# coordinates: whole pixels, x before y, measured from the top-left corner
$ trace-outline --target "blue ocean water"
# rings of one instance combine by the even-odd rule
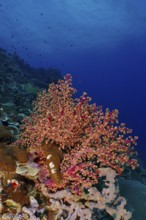
[[[76,0],[72,1],[64,0],[60,1],[56,0],[40,0],[36,1],[32,0],[18,1],[0,0],[0,47],[1,47],[12,53],[16,52],[27,63],[34,67],[46,67],[51,66],[59,69],[64,76],[67,73],[71,73],[73,77],[73,86],[77,88],[79,96],[85,90],[91,98],[93,102],[103,106],[103,108],[118,109],[120,122],[125,122],[128,127],[133,129],[133,134],[139,137],[137,148],[138,153],[146,167],[146,12],[146,1],[128,0],[117,1],[115,0]]]

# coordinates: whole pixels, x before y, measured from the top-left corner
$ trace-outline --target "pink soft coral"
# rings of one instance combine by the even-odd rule
[[[47,169],[47,164],[46,160],[47,154],[42,146],[44,142],[53,148],[55,146],[60,150],[63,157],[60,161],[60,167],[63,177],[60,185],[52,184],[49,178],[43,182],[50,186],[49,190],[55,190],[59,187],[63,188],[67,186],[73,190],[73,192],[80,193],[80,186],[88,188],[98,181],[99,174],[98,167],[112,167],[119,175],[123,171],[125,166],[130,166],[134,169],[137,165],[137,160],[131,157],[135,154],[133,147],[136,143],[137,137],[133,137],[126,135],[132,132],[131,130],[125,127],[125,124],[118,124],[118,110],[109,111],[107,108],[104,114],[102,107],[98,106],[95,104],[88,104],[91,99],[85,92],[79,99],[74,99],[73,94],[77,91],[71,87],[72,82],[72,78],[70,74],[67,74],[64,78],[64,80],[60,80],[57,84],[52,83],[49,87],[48,91],[44,91],[39,94],[34,106],[33,112],[30,117],[25,118],[20,138],[18,142],[20,144],[27,147],[29,154],[34,153],[31,159],[40,164],[40,177],[42,172]],[[46,170],[47,176],[50,174]],[[40,178],[39,182],[42,182],[42,178]]]

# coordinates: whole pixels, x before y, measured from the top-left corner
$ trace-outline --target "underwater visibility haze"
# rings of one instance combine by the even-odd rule
[[[146,219],[146,95],[146,1],[128,0],[119,1],[115,0],[36,0],[15,1],[5,0],[0,0],[0,139],[1,143],[0,152],[1,157],[6,158],[7,165],[2,158],[0,163],[2,172],[9,169],[7,163],[11,164],[6,178],[10,183],[1,183],[5,196],[1,196],[1,200],[6,202],[0,205],[1,219],[69,219],[127,220],[125,219],[142,220]],[[8,154],[12,144],[12,149],[16,147],[16,156]],[[118,120],[125,124],[118,128],[113,128]],[[47,88],[50,83],[49,91],[37,96],[38,93]],[[139,153],[137,158],[133,151],[133,145],[138,144],[134,149]],[[77,89],[75,96],[81,98],[75,101],[73,88]],[[15,193],[7,190],[8,186],[15,189]],[[129,133],[127,127],[133,130],[128,140]],[[80,198],[85,201],[80,208]],[[20,164],[15,167],[15,162],[19,159]],[[31,107],[34,100],[36,100],[34,109]],[[87,152],[83,153],[84,146],[88,148]],[[31,191],[30,196],[26,196],[26,191]],[[103,156],[103,154],[108,154],[109,160]],[[12,175],[15,169],[18,177]],[[98,106],[96,114],[94,103]],[[126,146],[124,151],[120,146]],[[27,181],[28,187],[23,187]],[[116,178],[118,177],[119,191]],[[101,134],[97,137],[97,130]],[[13,205],[15,211],[10,210]],[[125,209],[126,199],[128,204]],[[18,197],[24,198],[19,201]],[[102,149],[103,145],[107,149]],[[134,172],[131,168],[136,168]],[[19,181],[23,183],[21,187]],[[30,117],[28,121],[26,116]]]

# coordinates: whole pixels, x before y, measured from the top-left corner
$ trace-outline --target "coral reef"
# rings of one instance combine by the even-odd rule
[[[77,90],[72,87],[72,78],[70,74],[66,75],[63,80],[56,81],[61,77],[59,72],[53,68],[43,69],[35,69],[26,64],[15,54],[7,54],[5,50],[0,49],[0,146],[0,220],[26,220],[30,219],[37,220],[52,220],[61,219],[76,220],[80,219],[84,220],[88,219],[97,220],[121,220],[131,219],[144,218],[140,207],[145,207],[144,201],[142,206],[133,201],[133,197],[136,185],[138,190],[137,194],[143,202],[145,198],[140,190],[140,188],[145,192],[145,186],[140,183],[146,184],[146,170],[143,169],[142,165],[138,166],[137,155],[134,149],[137,141],[137,137],[131,137],[131,130],[126,127],[124,123],[118,124],[118,110],[111,111],[108,109],[103,113],[102,107],[95,104],[90,104],[91,98],[85,93],[79,98],[74,99],[74,94]],[[42,88],[47,88],[48,83],[52,83],[47,90],[42,91]],[[32,102],[38,93],[38,96],[32,108]],[[132,189],[129,196],[127,191],[127,188]],[[122,191],[124,197],[120,196]],[[128,200],[128,204],[126,205],[126,199]],[[130,210],[126,210],[125,205]],[[138,180],[137,185],[135,180]],[[133,216],[132,212],[134,208]]]
[[[114,219],[118,220],[131,218],[131,213],[125,209],[126,201],[119,193],[117,176],[121,175],[125,168],[128,167],[135,169],[138,165],[134,148],[136,144],[137,138],[129,135],[132,131],[123,124],[118,124],[118,111],[106,109],[105,114],[101,108],[95,104],[90,104],[91,99],[85,92],[80,98],[74,99],[73,95],[76,91],[72,86],[72,77],[68,73],[63,80],[59,80],[57,84],[52,83],[47,91],[45,90],[38,94],[38,97],[34,103],[33,111],[29,117],[24,118],[19,139],[14,144],[26,150],[28,157],[28,161],[22,164],[17,162],[16,174],[33,182],[35,189],[39,195],[45,199],[44,205],[44,209],[56,213],[56,219],[89,219],[93,218],[95,209],[100,210]]]
[[[26,220],[30,219],[39,220],[76,220],[80,219],[84,220],[88,219],[97,220],[125,220],[137,218],[140,214],[138,211],[134,212],[134,216],[132,216],[132,201],[130,196],[126,196],[125,192],[124,185],[128,185],[126,180],[123,185],[123,178],[128,179],[137,179],[145,184],[145,171],[142,166],[138,166],[137,158],[137,154],[134,149],[138,138],[130,136],[132,131],[123,124],[118,124],[118,110],[111,111],[107,109],[103,112],[102,107],[95,104],[90,104],[91,98],[85,93],[79,98],[73,98],[76,91],[72,86],[72,77],[68,73],[63,80],[59,80],[57,84],[52,83],[48,89],[38,93],[38,97],[34,103],[30,116],[26,116],[23,111],[16,114],[16,118],[14,118],[12,112],[15,107],[14,103],[10,100],[4,103],[0,109],[0,194],[0,219],[5,220]],[[26,88],[25,92],[31,95],[39,91],[29,83],[28,91]],[[24,117],[20,132],[19,129],[22,118]],[[126,197],[131,204],[127,206]],[[124,197],[121,196],[120,187],[121,187]],[[138,195],[143,198],[142,192]],[[27,88],[27,81],[24,87]],[[134,184],[131,180],[130,185]],[[18,123],[13,119],[17,119]],[[129,207],[127,211],[125,207]],[[20,116],[21,120],[18,120]]]

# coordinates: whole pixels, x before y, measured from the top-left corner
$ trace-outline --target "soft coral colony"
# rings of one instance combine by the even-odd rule
[[[133,169],[137,166],[137,161],[135,158],[134,146],[136,145],[137,137],[130,136],[131,130],[127,128],[124,123],[118,124],[118,110],[111,111],[107,108],[104,114],[101,106],[96,106],[96,104],[90,104],[91,98],[84,92],[80,98],[73,98],[76,91],[72,86],[72,77],[68,73],[63,80],[59,80],[57,84],[52,83],[49,87],[48,91],[44,91],[39,94],[37,100],[35,101],[33,111],[30,117],[25,118],[20,137],[16,144],[26,149],[28,156],[28,163],[24,165],[18,164],[15,172],[29,178],[31,175],[28,168],[35,172],[33,179],[36,188],[49,200],[48,209],[52,211],[56,212],[56,219],[92,219],[93,209],[103,210],[114,219],[131,219],[131,213],[124,208],[126,201],[123,197],[118,196],[119,192],[116,176],[121,175],[127,165]],[[24,167],[28,170],[24,173]]]

